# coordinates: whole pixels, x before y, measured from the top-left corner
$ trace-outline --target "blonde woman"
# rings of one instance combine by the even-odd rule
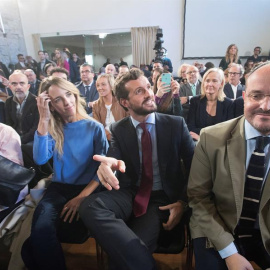
[[[224,58],[222,58],[221,63],[220,61],[219,67],[225,70],[229,67],[231,63],[241,64],[241,62],[238,56],[238,47],[234,44],[230,44],[232,45],[229,45],[226,51],[226,54]]]
[[[113,75],[109,74],[102,74],[97,78],[96,85],[97,90],[99,94],[99,99],[93,103],[93,118],[102,123],[105,129],[106,135],[109,142],[111,138],[111,136],[109,128],[112,123],[116,122],[129,115],[120,105],[116,99],[112,90],[114,85],[114,79]]]
[[[201,90],[201,95],[193,97],[190,101],[190,107],[187,122],[188,128],[193,139],[193,140],[198,141],[199,139],[200,130],[205,127],[210,126],[234,118],[233,101],[225,96],[223,90],[225,81],[224,74],[222,70],[217,68],[212,68],[207,71],[204,76],[202,81]]]
[[[34,159],[37,164],[44,164],[53,156],[54,171],[52,182],[49,186],[42,199],[39,203],[34,213],[32,225],[31,234],[24,244],[22,251],[22,256],[26,266],[29,269],[66,269],[64,257],[60,242],[57,237],[57,227],[61,218],[66,222],[77,222],[77,211],[83,199],[92,193],[99,186],[99,181],[96,173],[99,163],[93,160],[93,155],[98,154],[105,155],[107,148],[107,142],[104,130],[101,124],[91,119],[86,113],[84,109],[85,101],[80,97],[79,90],[71,83],[61,78],[55,77],[50,77],[44,81],[40,87],[40,94],[37,99],[37,103],[40,116],[38,127],[34,140]]]

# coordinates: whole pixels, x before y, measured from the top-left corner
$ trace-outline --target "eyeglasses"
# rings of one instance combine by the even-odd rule
[[[232,72],[228,72],[229,75],[234,75],[232,76],[239,75],[242,73]]]
[[[254,94],[250,94],[248,95],[249,99],[256,102],[260,102],[263,101],[268,95],[270,98],[270,95],[269,95],[258,93]]]
[[[190,71],[186,73],[190,75],[192,74],[195,74],[199,71]]]
[[[19,85],[17,84],[20,84],[20,86],[24,86],[28,83],[24,82],[18,82],[20,83],[16,82],[11,82],[10,84],[15,87]]]
[[[81,74],[87,73],[85,74],[93,73],[89,70],[84,70],[86,71],[81,71]]]

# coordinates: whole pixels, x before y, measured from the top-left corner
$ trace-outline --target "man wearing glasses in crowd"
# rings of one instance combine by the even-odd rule
[[[77,85],[76,85],[79,90],[81,94],[81,96],[84,96],[87,104],[86,106],[86,110],[88,114],[92,114],[92,108],[93,102],[99,98],[99,95],[96,88],[96,83],[94,80],[94,76],[95,76],[93,67],[86,63],[80,66],[80,72],[81,82]]]
[[[183,107],[183,117],[187,120],[188,111],[189,111],[190,102],[189,102],[192,97],[200,94],[201,84],[199,80],[198,81],[199,76],[199,72],[198,68],[192,65],[191,65],[187,68],[186,72],[187,82],[186,84],[182,84],[180,88],[180,97],[181,103]]]
[[[29,92],[30,84],[28,84],[28,79],[26,75],[19,71],[15,71],[9,78],[9,86],[14,96],[9,97],[6,101],[5,106],[6,124],[10,126],[15,129],[20,136],[22,144],[28,144],[33,142],[34,134],[37,128],[39,117],[38,109],[37,107],[36,96],[35,96]]]
[[[242,96],[242,92],[245,90],[245,86],[241,84],[240,79],[243,76],[244,70],[242,66],[243,65],[232,63],[229,68],[228,77],[229,77],[229,81],[224,87],[224,92],[227,97],[231,99],[235,99]]]

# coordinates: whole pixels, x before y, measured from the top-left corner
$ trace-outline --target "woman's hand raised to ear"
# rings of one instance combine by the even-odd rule
[[[37,105],[40,117],[37,132],[38,130],[39,135],[46,135],[48,132],[48,125],[51,115],[49,104],[51,101],[46,91],[42,93],[37,97]]]

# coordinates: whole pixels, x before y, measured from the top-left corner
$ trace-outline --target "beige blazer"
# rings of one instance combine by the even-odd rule
[[[94,102],[93,105],[93,118],[102,123],[105,128],[105,123],[107,111],[105,105],[105,104],[102,99],[103,98],[100,98]],[[129,115],[120,105],[114,96],[112,100],[112,105],[111,110],[113,115],[116,122],[120,120]]]
[[[207,237],[217,250],[221,250],[231,243],[234,239],[233,235],[241,214],[243,201],[245,176],[246,149],[244,127],[244,117],[240,117],[208,128],[202,129],[199,143],[196,147],[189,178],[188,187],[189,205],[192,207],[193,211],[190,223],[192,238]],[[268,173],[261,199],[259,211],[259,224],[264,245],[269,254],[270,251],[270,177]]]

